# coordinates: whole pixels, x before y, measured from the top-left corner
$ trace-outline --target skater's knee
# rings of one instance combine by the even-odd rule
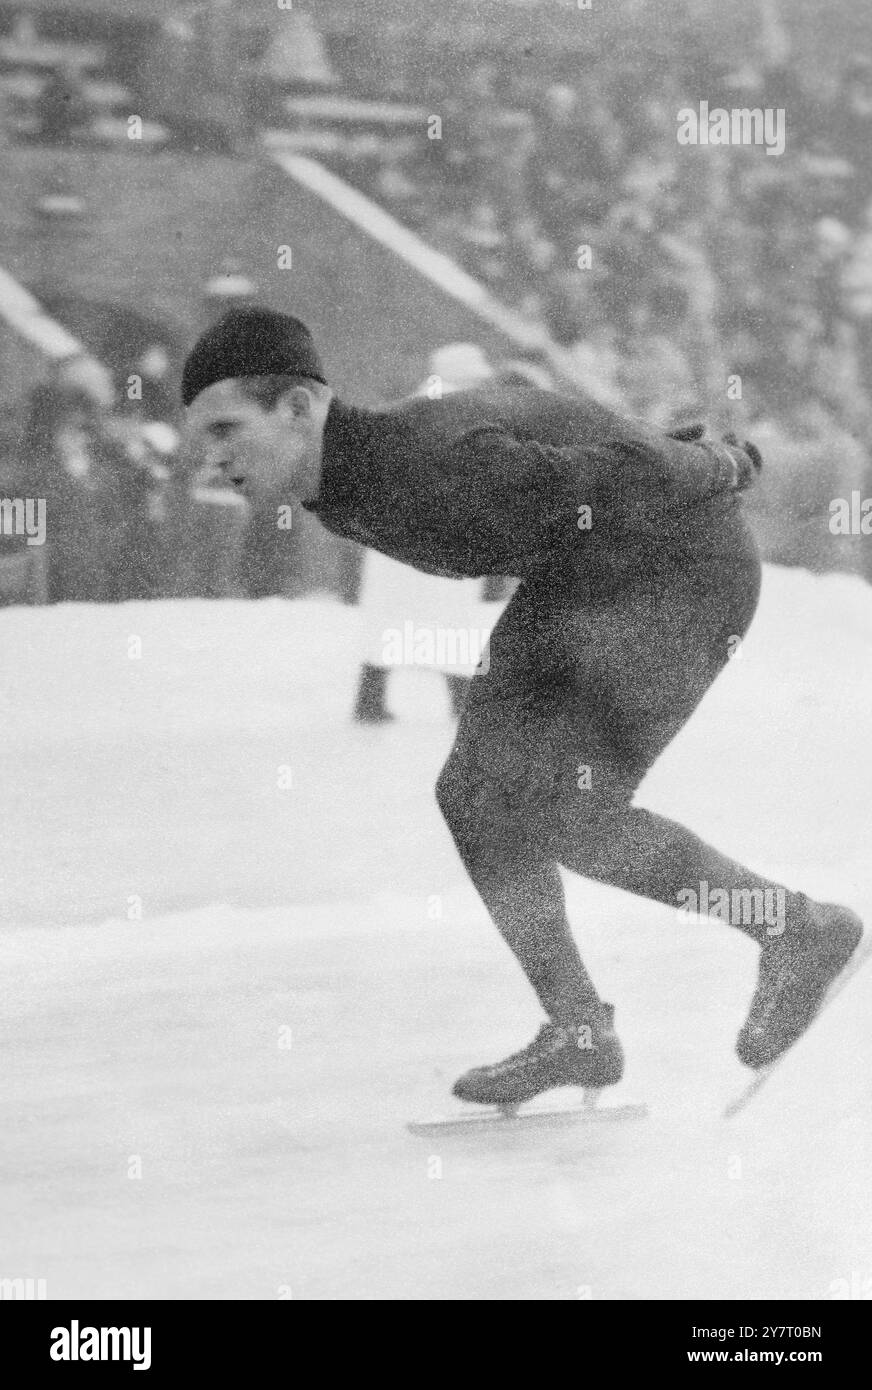
[[[631,808],[633,789],[629,784],[597,775],[598,769],[581,768],[580,773],[586,772],[588,776],[579,775],[575,785],[563,787],[555,809],[557,823],[567,834],[593,841],[613,833],[615,825],[625,817]]]
[[[437,803],[458,851],[469,870],[480,870],[485,864],[502,863],[507,854],[521,854],[533,837],[529,817],[515,810],[499,797],[493,786],[484,780],[449,765],[443,770],[436,784]]]
[[[470,838],[477,817],[473,809],[475,799],[474,790],[468,778],[463,776],[460,771],[449,764],[442,770],[436,783],[435,792],[437,804],[444,820],[456,843],[461,847],[463,842]]]
[[[469,828],[481,823],[488,815],[486,788],[482,786],[481,780],[475,777],[467,770],[454,766],[449,762],[440,774],[435,787],[436,800],[444,820],[456,838]]]
[[[555,857],[564,864],[570,864],[578,872],[594,875],[604,858],[608,858],[613,845],[626,839],[626,824],[630,809],[629,797],[615,793],[568,800],[563,798],[551,822],[552,844]]]
[[[450,826],[457,809],[461,802],[461,794],[460,779],[448,763],[442,770],[436,782],[435,791],[436,800],[443,817]]]

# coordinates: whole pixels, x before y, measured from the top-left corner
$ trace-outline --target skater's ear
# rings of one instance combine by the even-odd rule
[[[286,413],[301,423],[311,417],[313,413],[314,395],[304,384],[293,384],[282,396],[279,403]]]
[[[281,406],[284,412],[302,420],[312,412],[313,401],[329,393],[329,389],[326,385],[311,378],[284,374],[273,374],[240,379],[239,386],[245,396],[254,401],[265,411],[270,412]]]

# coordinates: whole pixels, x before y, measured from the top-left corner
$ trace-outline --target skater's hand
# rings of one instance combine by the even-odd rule
[[[756,446],[747,441],[742,444],[734,433],[728,433],[719,441],[704,439],[705,426],[700,423],[681,427],[671,432],[670,437],[681,442],[698,443],[715,456],[724,467],[726,477],[730,478],[729,487],[735,491],[744,491],[754,483],[762,468],[762,457]]]
[[[744,491],[754,483],[762,470],[763,462],[761,454],[754,444],[748,441],[740,442],[734,432],[724,436],[720,444],[734,459],[736,468],[733,489],[737,491]]]

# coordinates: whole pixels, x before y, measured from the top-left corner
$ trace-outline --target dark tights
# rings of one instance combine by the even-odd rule
[[[636,789],[649,768],[688,719],[750,625],[759,595],[760,569],[756,548],[738,508],[681,548],[653,556],[651,566],[612,593],[595,595],[586,590],[582,566],[521,585],[492,633],[487,666],[473,680],[454,745],[437,784],[437,799],[467,870],[499,930],[517,958],[552,1020],[575,1023],[599,1003],[569,929],[558,866],[676,908],[683,889],[780,890],[788,922],[805,920],[808,901],[722,855],[683,826],[632,804]],[[772,938],[772,928],[760,919],[735,923],[763,944]]]

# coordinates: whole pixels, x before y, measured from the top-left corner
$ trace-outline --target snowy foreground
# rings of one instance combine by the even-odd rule
[[[49,1297],[507,1299],[872,1296],[872,966],[855,980],[740,1119],[720,1115],[747,1075],[731,1051],[754,981],[756,949],[734,932],[573,879],[567,886],[574,924],[602,993],[613,1001],[630,1062],[622,1093],[649,1102],[651,1119],[631,1125],[412,1138],[404,1121],[442,1109],[454,1075],[526,1043],[540,1021],[534,999],[462,873],[430,791],[453,734],[441,680],[425,672],[397,673],[392,728],[363,730],[349,723],[359,644],[357,611],[324,602],[262,601],[11,610],[1,612],[4,848],[0,873],[2,1195],[0,1199],[0,1277],[46,1278]],[[872,922],[869,868],[872,729],[872,592],[857,579],[769,569],[759,616],[744,648],[644,786],[642,799],[787,883],[853,904]]]

